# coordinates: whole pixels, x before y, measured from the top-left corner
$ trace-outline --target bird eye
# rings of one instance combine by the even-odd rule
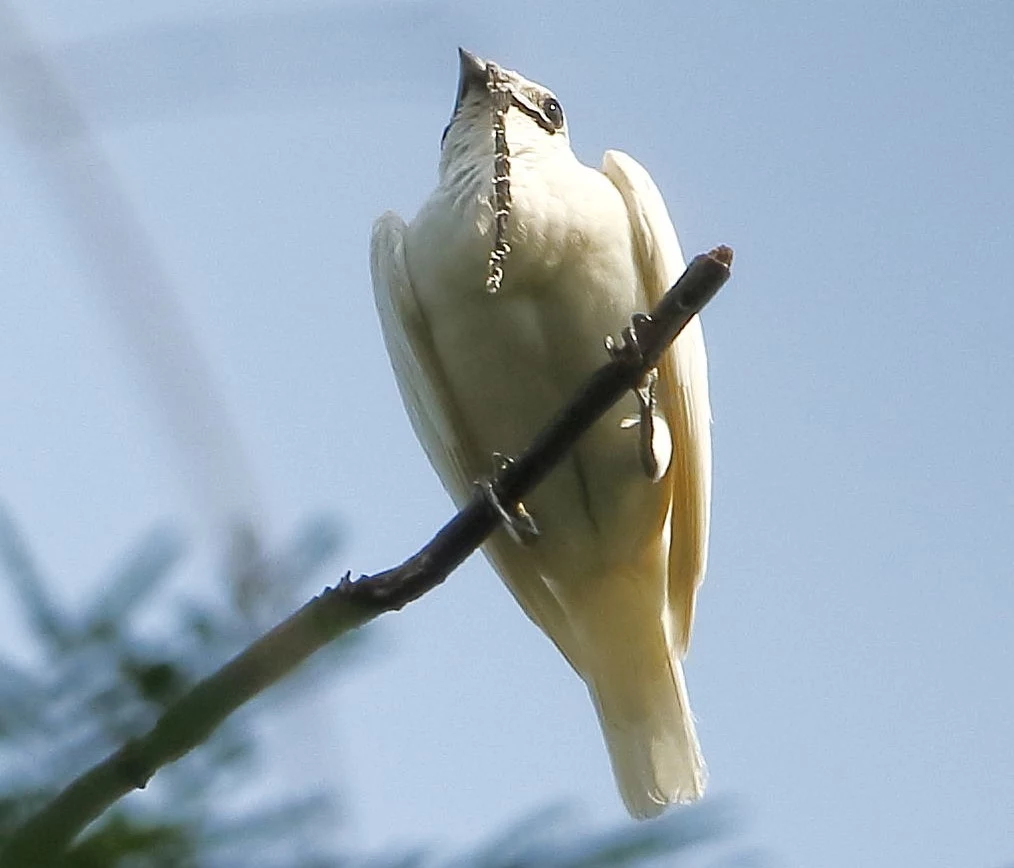
[[[542,102],[541,107],[544,117],[549,121],[553,128],[558,130],[562,128],[564,121],[563,111],[558,101],[553,97],[546,97]]]

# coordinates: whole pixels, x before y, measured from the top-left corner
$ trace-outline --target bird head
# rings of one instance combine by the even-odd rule
[[[496,67],[500,81],[506,89],[507,109],[504,120],[507,144],[513,157],[532,149],[541,153],[549,149],[563,148],[570,151],[566,120],[559,102],[551,91],[511,70]],[[492,152],[492,142],[494,97],[489,88],[489,63],[466,50],[459,47],[460,69],[457,96],[451,119],[443,134],[442,145],[444,156],[462,150]]]

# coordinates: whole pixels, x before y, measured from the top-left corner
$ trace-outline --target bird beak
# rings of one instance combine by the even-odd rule
[[[467,92],[473,87],[485,88],[487,79],[486,65],[485,61],[463,48],[458,48],[460,61],[458,91],[454,112],[457,112]]]

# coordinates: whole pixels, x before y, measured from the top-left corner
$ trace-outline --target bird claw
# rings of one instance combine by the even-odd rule
[[[652,368],[647,373],[642,383],[633,390],[639,406],[639,414],[637,420],[631,423],[639,426],[639,449],[642,466],[646,474],[651,480],[656,481],[660,478],[660,466],[654,449],[656,396],[656,387],[658,379],[658,368]],[[648,315],[636,312],[631,318],[631,324],[621,331],[621,341],[617,342],[610,334],[605,337],[606,350],[614,360],[644,363],[643,345],[647,330],[655,325],[653,319]]]
[[[641,385],[634,389],[634,394],[638,401],[642,420],[653,413],[657,405],[656,390],[658,379],[658,368],[652,368],[647,373]]]
[[[647,476],[653,481],[658,481],[661,475],[659,471],[660,467],[654,448],[655,428],[655,411],[657,403],[656,390],[658,379],[658,368],[653,368],[648,371],[642,384],[634,389],[634,393],[639,405],[639,450],[642,466]]]
[[[518,502],[513,509],[507,509],[496,489],[494,479],[484,478],[476,483],[502,520],[508,533],[518,544],[527,546],[534,543],[540,532],[533,518],[522,503]],[[493,452],[494,474],[498,474],[513,463],[513,459],[499,452]]]
[[[611,335],[607,335],[604,340],[606,350],[614,360],[625,361],[629,360],[640,364],[644,359],[642,347],[646,333],[655,324],[650,314],[636,313],[631,316],[631,324],[622,329],[619,343]]]

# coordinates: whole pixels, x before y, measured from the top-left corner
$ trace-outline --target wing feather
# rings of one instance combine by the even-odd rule
[[[673,443],[673,459],[668,475],[661,483],[671,486],[669,513],[668,601],[673,641],[683,657],[690,644],[697,587],[703,582],[707,561],[711,489],[711,415],[708,389],[706,352],[700,320],[696,316],[681,333],[659,367],[658,400],[670,429]],[[649,302],[654,305],[685,269],[679,242],[661,194],[644,168],[629,156],[619,151],[606,151],[601,169],[621,193],[628,211]]]
[[[375,221],[371,241],[371,272],[375,298],[385,342],[400,393],[415,432],[439,478],[460,509],[474,493],[474,480],[492,469],[492,456],[482,456],[466,439],[468,430],[448,382],[424,311],[417,298],[408,271],[404,249],[406,225],[398,215],[388,212]],[[531,565],[526,552],[503,531],[496,532],[484,546],[485,553],[527,615],[549,636],[573,666],[577,649],[569,623],[560,604],[541,575]]]
[[[385,343],[401,396],[413,428],[431,463],[454,501],[461,506],[470,495],[470,480],[465,457],[458,446],[451,416],[454,406],[425,315],[416,297],[407,270],[404,248],[405,222],[396,214],[389,212],[375,220],[371,240],[371,272],[375,299]]]

